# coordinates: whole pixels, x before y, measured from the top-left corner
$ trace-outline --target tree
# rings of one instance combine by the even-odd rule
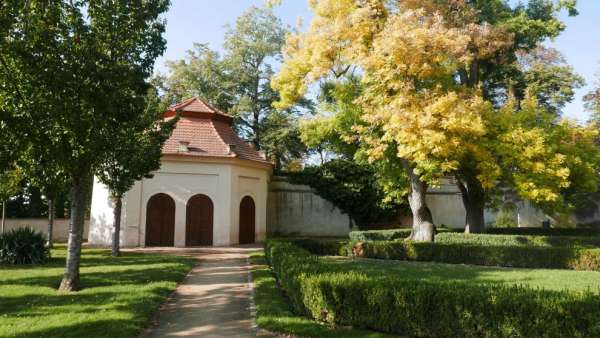
[[[303,147],[297,136],[296,116],[304,110],[310,110],[310,101],[301,100],[299,105],[283,111],[276,111],[271,104],[278,99],[277,93],[271,88],[270,80],[274,73],[273,66],[281,57],[281,51],[287,31],[270,8],[251,7],[237,19],[235,25],[227,30],[223,47],[224,51],[223,56],[211,50],[204,44],[195,44],[193,50],[189,51],[186,59],[168,62],[170,73],[166,78],[162,78],[163,86],[167,92],[166,96],[169,103],[194,96],[202,97],[213,104],[219,109],[234,114],[234,127],[241,137],[250,141],[257,150],[264,150],[268,158],[272,159],[278,171],[287,163],[303,155]]]
[[[429,185],[437,185],[442,177],[452,175],[457,177],[467,211],[466,232],[480,232],[483,228],[483,212],[487,193],[505,177],[521,187],[529,186],[533,192],[519,189],[524,195],[541,203],[547,199],[561,200],[556,192],[569,186],[567,162],[544,133],[518,118],[506,118],[506,123],[514,123],[501,131],[492,128],[499,117],[519,115],[520,107],[514,105],[514,89],[508,73],[515,71],[516,51],[533,49],[544,39],[558,35],[565,27],[556,17],[557,11],[564,7],[574,14],[574,2],[529,1],[527,6],[519,5],[513,8],[505,1],[448,2],[444,1],[323,1],[314,2],[312,7],[316,15],[308,31],[288,38],[286,57],[281,72],[273,79],[273,85],[281,94],[280,107],[285,107],[306,91],[311,84],[322,79],[336,79],[351,70],[361,75],[362,92],[356,101],[362,109],[361,124],[354,126],[371,162],[396,157],[405,169],[410,183],[409,201],[414,217],[412,239],[432,241],[434,226],[424,198]],[[520,166],[504,166],[508,159],[500,158],[497,145],[511,141],[516,150],[523,145],[523,134],[539,147],[528,147],[515,162]],[[538,111],[537,100],[530,95],[528,110]],[[528,132],[518,135],[511,131],[526,128]],[[497,93],[505,93],[504,100],[495,99]],[[512,112],[508,114],[496,114],[499,109]],[[537,161],[526,158],[532,151]],[[542,88],[536,94],[544,94],[546,89]],[[549,170],[539,170],[541,165]]]
[[[354,126],[366,148],[366,154],[371,161],[383,160],[391,154],[398,158],[410,182],[409,202],[413,215],[413,230],[410,239],[433,241],[434,227],[431,214],[424,200],[429,184],[434,183],[445,173],[457,167],[458,159],[468,143],[476,148],[475,139],[482,134],[482,120],[478,113],[489,108],[476,90],[458,90],[452,80],[459,67],[470,60],[467,44],[469,37],[465,32],[445,27],[440,15],[428,15],[425,10],[390,11],[381,1],[349,1],[320,1],[312,4],[316,15],[307,33],[291,37],[288,41],[285,62],[280,73],[274,78],[273,86],[280,91],[281,99],[277,107],[286,107],[303,94],[311,83],[322,78],[337,78],[355,66],[362,75],[363,92],[358,100],[364,113],[361,117],[365,125]]]
[[[597,84],[596,88],[592,90],[584,96],[585,107],[588,111],[592,113],[590,120],[590,122],[598,124],[600,121],[600,80]],[[600,78],[600,72],[596,75]]]
[[[0,5],[0,27],[2,31],[0,50],[0,97],[9,104],[11,117],[21,117],[18,124],[8,118],[9,127],[30,143],[43,145],[43,140],[34,139],[28,132],[32,122],[44,133],[44,139],[50,139],[47,152],[52,154],[69,184],[71,192],[71,215],[66,266],[60,289],[70,291],[80,289],[79,272],[86,196],[93,171],[110,158],[109,154],[117,141],[113,136],[128,122],[138,119],[143,110],[143,103],[148,87],[147,79],[151,76],[155,59],[164,52],[164,22],[159,16],[168,9],[169,0],[152,0],[131,2],[86,0],[50,1],[13,1]]]
[[[143,178],[152,178],[151,172],[158,170],[161,165],[162,146],[171,134],[177,121],[178,117],[162,122],[162,116],[165,110],[163,106],[159,104],[156,95],[151,93],[148,99],[148,104],[138,119],[129,122],[121,127],[113,137],[116,141],[114,146],[108,154],[108,158],[96,169],[97,178],[108,187],[114,203],[113,218],[114,229],[112,241],[112,256],[116,257],[120,255],[120,229],[122,205],[122,199],[125,193],[131,189],[135,183]],[[133,105],[130,109],[140,109]]]
[[[7,200],[18,192],[20,188],[20,184],[22,179],[22,174],[20,168],[14,168],[7,170],[0,173],[0,201],[2,204],[2,212],[1,229],[0,233],[4,233],[5,229],[6,205]]]

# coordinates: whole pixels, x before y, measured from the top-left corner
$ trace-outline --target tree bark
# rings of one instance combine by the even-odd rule
[[[1,227],[1,231],[0,233],[4,233],[5,229],[5,225],[6,207],[6,201],[3,201],[2,204],[2,214]]]
[[[53,248],[53,231],[54,219],[55,215],[54,214],[55,202],[54,198],[48,198],[48,240],[47,244],[49,248]]]
[[[79,272],[84,223],[86,194],[88,187],[87,176],[77,178],[71,189],[71,207],[67,257],[65,271],[60,285],[59,290],[64,291],[76,291],[80,289],[80,279]]]
[[[413,223],[411,235],[406,239],[416,241],[422,241],[433,242],[435,235],[435,227],[433,222],[432,215],[426,203],[426,193],[429,186],[421,180],[419,176],[414,173],[413,168],[406,160],[402,160],[403,165],[408,175],[410,185],[410,189],[408,201],[413,215]]]
[[[122,197],[114,197],[115,206],[113,211],[114,219],[114,230],[112,240],[112,251],[111,253],[113,257],[118,257],[120,254],[120,232],[122,204]]]
[[[466,212],[465,227],[465,233],[483,233],[485,230],[484,214],[485,204],[485,192],[479,181],[476,179],[466,179],[464,182],[458,179],[457,184],[461,192],[464,207]]]

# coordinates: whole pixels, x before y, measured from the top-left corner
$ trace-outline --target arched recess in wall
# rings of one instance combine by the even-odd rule
[[[249,244],[255,242],[255,204],[253,199],[249,196],[245,196],[240,202],[239,217],[239,244]]]
[[[148,201],[146,208],[146,220],[145,243],[146,246],[174,246],[175,208],[175,201],[168,195],[163,193],[159,193],[152,196]]]
[[[209,246],[213,244],[213,219],[214,209],[212,200],[207,196],[202,194],[198,194],[193,196],[188,200],[186,208],[186,246]]]

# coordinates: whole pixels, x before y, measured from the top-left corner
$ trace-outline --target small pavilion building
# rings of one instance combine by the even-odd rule
[[[162,149],[161,167],[151,178],[141,180],[124,196],[121,223],[121,246],[174,246],[179,247],[202,246],[215,246],[251,243],[264,240],[266,231],[267,187],[272,170],[271,164],[256,150],[238,137],[232,127],[233,118],[198,98],[192,98],[169,108],[164,118],[172,118],[179,110],[180,118],[172,135]],[[113,228],[113,205],[107,187],[95,180],[93,190],[90,225],[88,240],[93,245],[110,246]]]

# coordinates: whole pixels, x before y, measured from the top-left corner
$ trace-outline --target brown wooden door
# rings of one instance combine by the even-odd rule
[[[213,204],[211,200],[208,196],[199,194],[191,197],[187,202],[186,215],[186,246],[209,246],[213,244]]]
[[[250,196],[245,196],[242,200],[240,204],[239,225],[239,243],[244,244],[255,243],[255,204],[253,200]]]
[[[174,241],[175,209],[175,204],[172,198],[168,194],[160,193],[151,197],[147,204],[146,217],[146,237],[145,246],[174,246]]]

